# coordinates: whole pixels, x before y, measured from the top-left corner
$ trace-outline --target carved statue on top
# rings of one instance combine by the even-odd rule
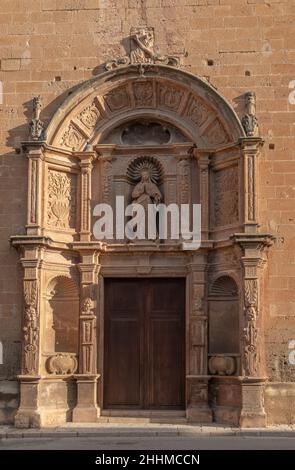
[[[258,121],[256,115],[256,97],[255,93],[250,91],[251,92],[246,93],[245,98],[245,107],[246,113],[243,117],[241,121],[247,136],[249,137],[258,136]]]
[[[120,58],[107,62],[105,66],[106,70],[111,70],[121,66],[132,64],[150,64],[161,63],[165,65],[175,66],[179,66],[179,58],[172,56],[162,56],[154,51],[154,44],[155,38],[154,33],[154,29],[149,27],[139,27],[137,28],[131,28],[130,35],[130,54]]]
[[[35,141],[42,140],[44,137],[44,124],[41,120],[40,118],[40,114],[42,109],[42,103],[41,96],[39,95],[33,98],[33,110],[34,116],[30,123],[30,137]]]

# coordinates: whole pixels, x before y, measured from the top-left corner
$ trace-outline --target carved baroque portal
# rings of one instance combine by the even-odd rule
[[[24,294],[21,391],[21,400],[15,423],[20,426],[40,426],[65,422],[71,415],[74,422],[95,422],[109,403],[125,403],[127,408],[142,397],[140,389],[143,385],[132,368],[133,358],[142,357],[142,376],[156,380],[147,384],[149,406],[186,410],[187,419],[200,423],[226,419],[227,423],[264,426],[266,421],[263,400],[265,376],[263,349],[263,312],[260,308],[261,282],[266,248],[271,245],[272,236],[259,233],[257,215],[256,167],[262,141],[257,135],[253,94],[249,98],[243,125],[230,105],[206,82],[177,68],[167,67],[173,59],[156,53],[153,28],[134,28],[131,33],[130,55],[106,64],[109,71],[91,79],[71,94],[50,121],[45,134],[40,135],[40,99],[34,101],[33,132],[23,148],[29,160],[28,181],[28,217],[25,235],[12,236],[12,245],[20,249],[24,275],[23,284]],[[117,236],[114,229],[110,240],[97,240],[92,229],[97,219],[95,209],[99,203],[107,203],[115,210],[116,196],[124,196],[126,202],[146,206],[150,203],[201,205],[201,246],[187,244],[186,238],[173,239],[168,232],[166,240],[127,240],[124,230]],[[52,410],[44,400],[48,384],[57,410]],[[114,368],[106,368],[105,357],[121,372],[112,376]],[[113,218],[127,219],[123,209]],[[246,395],[251,407],[243,403]]]

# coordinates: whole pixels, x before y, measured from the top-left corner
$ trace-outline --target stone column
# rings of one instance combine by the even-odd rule
[[[23,252],[22,265],[24,269],[23,289],[24,297],[24,312],[22,326],[23,337],[22,340],[22,371],[18,378],[20,382],[20,405],[15,417],[15,426],[24,428],[31,427],[39,427],[42,425],[41,420],[41,415],[38,409],[38,391],[40,378],[40,338],[41,334],[40,329],[40,304],[39,269],[42,256],[42,249],[33,246],[24,248]]]
[[[44,161],[43,148],[40,142],[34,142],[23,145],[27,152],[27,156],[29,161],[28,170],[28,193],[27,216],[27,225],[26,227],[28,235],[41,235],[42,229],[42,201],[43,195],[42,193],[44,167]]]
[[[210,212],[209,201],[209,171],[210,155],[207,153],[201,152],[196,148],[192,148],[192,155],[196,158],[199,170],[200,201],[201,207],[201,222],[202,232],[201,230],[202,241],[209,240],[209,229],[210,223],[209,216]]]
[[[258,137],[248,137],[240,139],[240,143],[243,160],[243,172],[244,182],[243,180],[244,194],[243,209],[244,217],[243,221],[246,233],[255,233],[258,225],[257,218],[258,218],[257,209],[257,158],[259,156],[260,148],[263,144],[263,140]]]
[[[96,422],[100,411],[97,405],[97,381],[100,376],[97,373],[97,319],[96,315],[97,303],[98,254],[95,250],[85,248],[80,251],[81,255],[81,262],[79,266],[81,277],[81,306],[79,334],[79,373],[75,375],[77,383],[77,405],[73,411],[73,422]]]
[[[272,244],[273,237],[261,234],[240,234],[233,237],[243,250],[242,262],[243,270],[243,306],[242,329],[242,352],[241,356],[242,366],[241,391],[242,404],[240,418],[240,426],[245,427],[257,427],[266,426],[266,416],[264,408],[264,390],[266,379],[264,345],[264,329],[262,311],[260,304],[260,271],[264,263],[263,250]]]
[[[205,288],[206,278],[207,254],[192,254],[189,275],[189,285],[190,299],[188,329],[189,327],[189,359],[187,381],[187,417],[189,421],[194,421],[200,423],[207,423],[212,421],[212,413],[208,404],[208,385],[209,377],[207,373],[207,356],[208,352],[207,337],[207,327],[208,326],[206,297]]]
[[[80,241],[90,241],[91,237],[91,209],[90,205],[91,197],[91,180],[92,164],[96,157],[96,152],[91,151],[80,152],[75,154],[80,159],[81,175],[80,207],[80,221],[81,219],[80,228]]]

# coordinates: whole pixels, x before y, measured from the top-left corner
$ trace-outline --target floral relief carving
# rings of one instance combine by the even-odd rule
[[[152,82],[135,82],[133,86],[135,102],[136,106],[148,106],[152,105],[153,99],[153,86]]]
[[[49,170],[48,175],[48,195],[47,218],[47,224],[52,227],[63,228],[75,228],[76,202],[76,176],[74,175],[52,170]]]
[[[34,374],[38,372],[38,352],[39,330],[39,315],[37,301],[38,303],[38,285],[37,280],[24,280],[24,296],[25,308],[23,332],[24,344],[24,374]]]
[[[121,110],[130,106],[130,98],[126,87],[120,87],[115,89],[108,92],[104,97],[105,100],[108,106],[111,111],[117,111]]]
[[[177,111],[179,108],[182,99],[184,94],[182,91],[176,88],[169,85],[162,84],[158,84],[158,102],[159,106],[165,107],[173,111]]]
[[[258,301],[258,286],[257,279],[246,279],[244,289],[245,317],[245,325],[242,336],[244,344],[244,362],[245,374],[249,376],[254,376],[258,373],[259,356],[257,344],[258,340],[258,329],[257,325],[258,307],[257,303]]]
[[[189,203],[190,195],[190,165],[188,160],[186,159],[182,159],[178,162],[177,169],[178,188],[179,192],[179,203],[181,204],[185,204]]]
[[[66,131],[64,133],[61,139],[61,145],[64,147],[70,148],[72,150],[77,150],[81,145],[83,141],[84,140],[82,136],[78,131],[73,125],[74,124],[70,124]]]
[[[100,117],[100,114],[97,108],[93,102],[92,104],[88,106],[80,112],[77,118],[80,121],[89,129],[92,130],[95,126],[97,122],[97,121]]]
[[[214,203],[214,210],[215,226],[221,226],[230,225],[238,221],[238,166],[224,169],[215,172],[214,177],[215,198]]]

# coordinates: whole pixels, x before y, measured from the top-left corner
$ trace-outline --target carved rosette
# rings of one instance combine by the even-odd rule
[[[25,307],[23,331],[23,349],[24,353],[23,362],[23,373],[29,375],[38,374],[38,363],[39,341],[39,320],[38,297],[38,285],[37,280],[24,280],[24,297]]]
[[[258,327],[258,284],[257,279],[246,279],[244,287],[244,297],[245,309],[244,311],[245,325],[242,336],[244,345],[244,364],[245,374],[248,376],[255,376],[258,372],[259,362],[258,339],[259,330]]]
[[[93,303],[92,299],[88,297],[84,300],[80,317],[81,338],[80,361],[79,367],[80,373],[84,374],[88,374],[95,373],[94,367],[95,363],[95,357],[94,359],[95,349],[95,339],[96,317],[93,310]]]
[[[76,176],[69,173],[55,171],[50,169],[48,172],[48,193],[47,216],[47,225],[51,227],[64,229],[75,228],[76,204]]]

